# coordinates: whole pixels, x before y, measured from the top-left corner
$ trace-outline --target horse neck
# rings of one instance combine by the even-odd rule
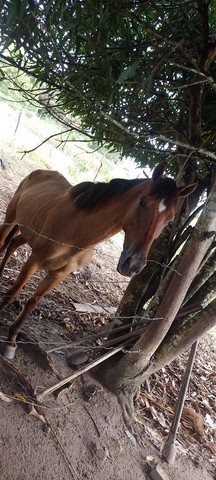
[[[100,208],[90,214],[89,211],[87,222],[92,233],[92,238],[91,242],[96,244],[108,238],[122,230],[123,220],[128,210],[133,203],[142,192],[144,187],[142,182],[141,184],[136,185],[120,196],[112,199]]]
[[[118,228],[119,228],[120,231],[122,228],[123,220],[130,207],[132,206],[134,202],[136,202],[139,196],[140,196],[144,189],[144,185],[143,183],[139,183],[118,197],[113,199],[110,206],[112,210],[113,216],[113,218],[116,218]],[[109,208],[109,205],[106,206]],[[146,182],[145,185],[147,187]]]

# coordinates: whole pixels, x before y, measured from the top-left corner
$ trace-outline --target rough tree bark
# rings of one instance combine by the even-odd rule
[[[120,303],[117,311],[115,317],[121,318],[122,323],[126,324],[131,323],[131,319],[128,317],[132,317],[136,315],[143,295],[151,281],[151,280],[157,269],[157,274],[159,277],[159,272],[163,267],[164,258],[169,239],[171,228],[167,227],[162,233],[159,239],[155,241],[151,249],[148,260],[147,265],[141,272],[141,273],[133,277],[128,285]]]
[[[199,300],[204,299],[205,295],[205,288],[209,291],[209,287],[205,285],[207,282],[212,284],[212,287],[214,287],[216,280],[216,276],[215,272],[216,266],[216,249],[213,249],[211,254],[192,283],[185,299],[185,304],[194,303],[198,302]],[[214,281],[210,278],[214,275]],[[201,291],[202,288],[202,293]]]
[[[176,344],[176,336],[175,329],[173,335],[169,336],[168,332],[177,314],[179,309],[204,257],[209,249],[214,237],[216,229],[216,218],[215,214],[216,206],[216,182],[215,182],[191,237],[187,243],[178,265],[178,271],[173,273],[173,277],[154,316],[159,319],[151,322],[146,328],[145,332],[131,349],[130,353],[124,355],[115,368],[115,376],[112,371],[107,371],[105,379],[109,386],[117,395],[122,406],[126,423],[130,424],[133,413],[133,400],[140,386],[143,382],[153,371],[157,371],[163,365],[169,362],[171,357],[175,356],[180,350]],[[177,335],[179,346],[181,343],[181,350],[186,348],[196,340],[203,332],[204,327],[202,322],[203,316],[208,315],[208,310],[191,319],[194,328],[189,328],[190,324],[190,319],[182,321],[181,325],[187,325],[188,329],[182,337]],[[166,335],[169,340],[171,355],[167,355],[167,350],[162,348]],[[215,317],[207,320],[206,324],[208,327],[216,322]],[[207,308],[214,311],[215,302]],[[198,321],[194,322],[194,318],[198,318]]]
[[[197,290],[195,294],[191,297],[189,302],[185,303],[184,307],[189,307],[192,305],[197,305],[199,304],[201,308],[204,308],[216,298],[216,291],[215,287],[216,283],[216,272],[214,272],[203,285],[199,290]]]

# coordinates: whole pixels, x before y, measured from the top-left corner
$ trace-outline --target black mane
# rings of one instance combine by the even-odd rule
[[[113,179],[108,183],[100,182],[96,183],[90,182],[84,182],[77,185],[73,187],[71,191],[72,195],[75,200],[75,204],[79,209],[89,210],[93,208],[98,204],[105,204],[112,198],[118,197],[125,193],[133,187],[139,184],[144,183],[149,180],[145,179],[134,179],[130,180],[124,179]],[[171,198],[175,195],[176,189],[176,184],[174,180],[168,177],[164,177],[157,182],[153,183],[153,187],[150,193],[158,198],[162,198],[167,199]]]
[[[136,185],[146,181],[145,179],[135,179],[131,180],[121,179],[113,179],[108,183],[100,182],[96,183],[90,182],[84,182],[79,184],[72,188],[72,194],[75,199],[75,205],[82,209],[89,210],[93,208],[98,204],[104,204],[108,202],[111,198],[118,197]]]

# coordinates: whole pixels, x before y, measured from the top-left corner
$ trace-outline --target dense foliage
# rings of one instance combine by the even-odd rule
[[[119,150],[125,155],[130,155],[143,165],[151,164],[168,157],[172,171],[179,171],[179,165],[184,164],[188,157],[198,163],[201,176],[206,175],[205,162],[215,162],[214,145],[216,130],[216,87],[213,78],[216,73],[214,59],[216,44],[214,35],[216,24],[215,1],[198,0],[194,1],[170,0],[166,1],[124,0],[64,0],[47,1],[43,0],[1,0],[1,18],[0,22],[1,42],[0,53],[2,79],[7,73],[6,65],[14,66],[32,76],[32,88],[25,94],[34,101],[38,98],[46,103],[48,98],[55,102],[55,106],[65,113],[71,113],[81,119],[81,127],[97,141]]]

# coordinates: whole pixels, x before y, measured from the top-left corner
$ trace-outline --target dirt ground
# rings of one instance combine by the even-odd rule
[[[215,358],[215,337],[210,336],[201,342],[190,391],[191,397],[187,396],[187,407],[197,400],[206,407],[212,425],[201,422],[200,431],[189,418],[181,425],[176,462],[171,467],[161,460],[160,450],[172,418],[173,407],[167,405],[169,389],[173,397],[171,401],[175,402],[180,382],[179,377],[184,368],[184,360],[180,359],[151,380],[147,391],[143,388],[137,404],[136,440],[127,430],[123,422],[120,408],[116,398],[92,377],[86,373],[58,392],[45,398],[40,413],[42,417],[32,415],[33,393],[38,393],[73,372],[66,362],[70,351],[63,349],[48,355],[49,363],[41,351],[96,332],[107,320],[117,305],[127,284],[126,280],[116,272],[117,259],[121,250],[122,235],[98,247],[93,263],[84,269],[69,276],[64,283],[54,290],[44,299],[25,324],[24,330],[28,342],[24,346],[21,338],[13,365],[0,360],[0,410],[1,414],[0,435],[0,480],[61,480],[78,479],[113,480],[148,479],[154,464],[159,464],[171,480],[212,480],[215,476],[213,439],[215,424],[213,405],[216,392],[213,365]],[[41,166],[25,158],[22,164],[13,163],[8,159],[6,169],[0,172],[0,188],[1,196],[0,213],[2,221],[7,203],[15,188],[24,175]],[[34,289],[41,275],[36,274],[23,291],[20,300],[1,313],[1,344],[5,339],[6,329],[20,310],[22,303]],[[24,246],[10,261],[1,280],[1,292],[5,293],[15,278],[28,253]],[[80,311],[75,310],[74,305],[78,305]],[[33,348],[39,344],[42,350]],[[158,408],[160,402],[160,415]]]

